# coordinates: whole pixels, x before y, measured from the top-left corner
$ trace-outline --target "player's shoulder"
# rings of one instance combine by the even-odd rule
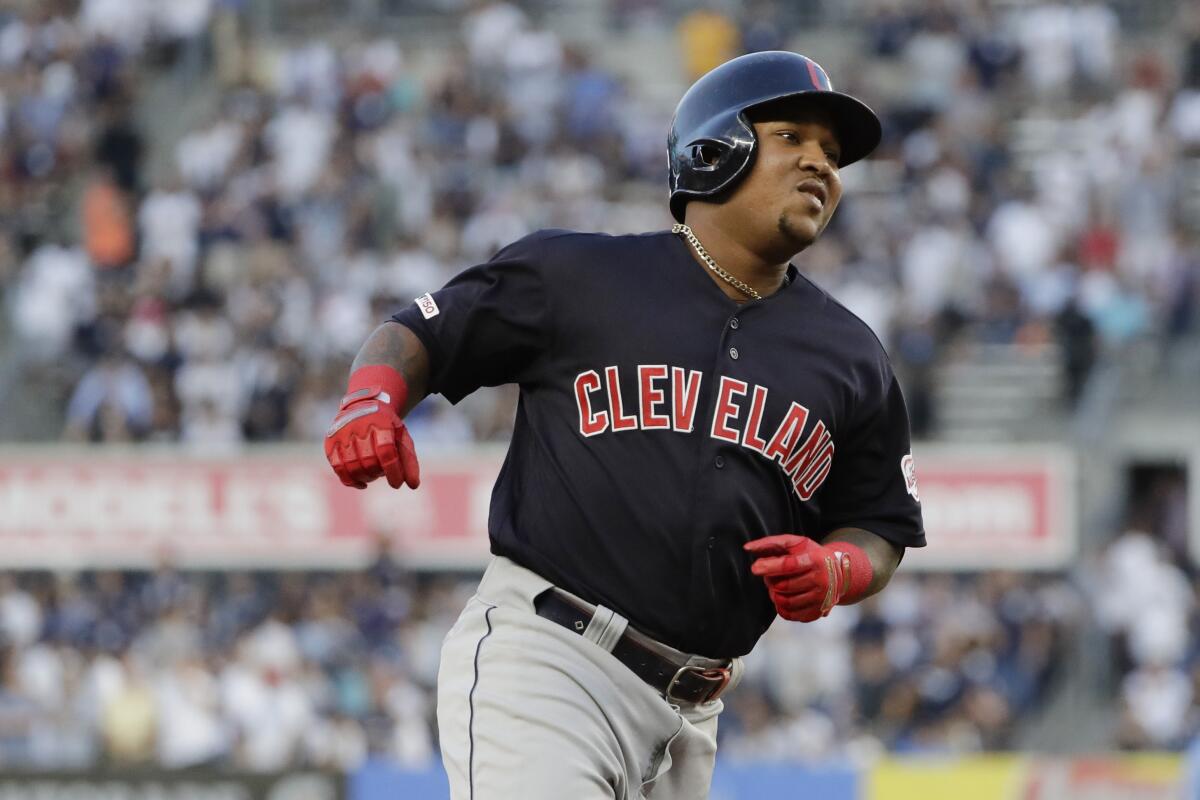
[[[572,264],[585,264],[592,260],[588,256],[604,257],[605,263],[612,263],[608,259],[615,253],[632,251],[653,247],[671,234],[665,231],[618,235],[596,232],[588,232],[554,228],[539,230],[517,240],[500,251],[496,257],[525,256],[553,262],[562,261],[564,257]]]
[[[589,234],[566,229],[554,228],[548,228],[534,231],[518,239],[501,249],[500,254],[514,250],[529,250],[543,248],[555,244],[561,244],[560,240],[571,240],[583,236],[589,236]]]
[[[803,284],[809,301],[819,307],[833,329],[837,341],[850,346],[862,357],[866,357],[890,370],[890,361],[886,350],[878,335],[870,325],[825,289],[803,274],[799,274],[798,278]]]

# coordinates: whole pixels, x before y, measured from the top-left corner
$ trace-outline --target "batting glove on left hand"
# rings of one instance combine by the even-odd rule
[[[747,542],[743,549],[757,557],[751,566],[752,573],[764,578],[770,597],[780,616],[792,621],[811,622],[828,615],[833,607],[844,600],[858,599],[870,583],[873,573],[869,559],[861,548],[845,542],[838,542],[822,545],[807,537],[790,534],[781,534]]]

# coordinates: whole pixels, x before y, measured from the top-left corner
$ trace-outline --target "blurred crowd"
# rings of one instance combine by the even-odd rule
[[[775,624],[747,660],[748,680],[732,694],[721,720],[724,757],[781,760],[873,757],[888,753],[944,754],[1018,749],[1021,727],[1044,710],[1051,690],[1063,676],[1072,636],[1084,616],[1077,590],[1061,576],[1042,577],[999,572],[949,577],[896,576],[885,592],[861,604],[839,610],[819,625]]]
[[[0,575],[0,767],[52,768],[155,765],[171,768],[223,766],[276,772],[299,764],[349,770],[372,753],[412,767],[429,765],[435,746],[432,697],[441,639],[464,603],[463,587],[451,579],[416,580],[383,561],[369,572],[348,574],[181,574],[165,567],[151,574],[92,573]]]
[[[369,570],[353,573],[180,573],[166,567],[151,573],[7,574],[0,579],[0,768],[161,765],[176,768],[206,765],[270,771],[305,765],[352,770],[370,755],[418,769],[437,757],[433,694],[441,640],[475,585],[475,578],[412,576],[384,558]],[[992,574],[968,580],[899,578],[884,601],[839,610],[819,626],[776,625],[749,660],[745,682],[731,694],[721,727],[723,754],[783,760],[876,754],[885,746],[895,751],[956,752],[1011,747],[1016,726],[1046,694],[1079,603],[1065,581]]]
[[[391,37],[334,28],[323,39],[252,36],[246,4],[227,0],[49,0],[0,14],[0,216],[0,280],[23,366],[43,405],[61,402],[66,436],[87,441],[170,440],[202,448],[233,448],[246,441],[318,438],[332,416],[349,361],[366,334],[390,312],[526,232],[543,226],[626,232],[666,227],[664,141],[671,111],[658,73],[650,84],[628,63],[618,69],[510,2],[464,2],[448,45],[406,52]],[[1182,5],[1167,48],[1121,42],[1115,12],[1104,3],[1025,3],[999,10],[986,2],[881,2],[862,5],[852,60],[827,63],[838,87],[860,94],[880,111],[888,134],[875,160],[846,171],[849,192],[832,228],[798,263],[872,325],[890,349],[907,385],[916,432],[937,434],[931,372],[965,341],[1009,344],[1032,350],[1058,345],[1067,406],[1084,392],[1093,365],[1148,337],[1168,346],[1196,332],[1200,266],[1196,220],[1200,197],[1200,15]],[[627,32],[655,20],[678,45],[677,96],[691,77],[742,51],[811,43],[785,3],[711,4],[671,17],[658,2],[613,2],[613,24]],[[506,438],[513,406],[512,391],[481,394],[457,409],[431,399],[412,418],[425,445]]]
[[[1088,579],[1095,590],[1094,604],[1099,624],[1107,636],[1115,671],[1110,681],[1114,696],[1119,700],[1120,716],[1114,738],[1119,746],[1132,749],[1162,748],[1179,749],[1200,736],[1200,593],[1200,577],[1187,556],[1187,476],[1178,468],[1158,468],[1136,480],[1127,526],[1107,547]]]
[[[1200,11],[1179,2],[1172,27],[1126,38],[1112,3],[969,0],[706,4],[610,0],[612,35],[672,42],[680,58],[665,73],[662,46],[623,61],[563,34],[532,7],[500,0],[429,0],[453,11],[454,32],[427,43],[333,25],[321,38],[257,35],[242,0],[36,0],[0,7],[0,326],[0,395],[25,386],[75,442],[167,441],[212,453],[252,442],[320,439],[334,415],[350,361],[366,334],[394,310],[529,231],[548,226],[620,232],[667,228],[665,142],[673,101],[696,75],[747,50],[813,46],[837,85],[878,109],[887,135],[875,158],[844,172],[848,193],[829,231],[796,262],[875,328],[902,374],[917,435],[937,436],[934,370],[974,342],[1057,354],[1066,409],[1084,399],[1096,366],[1121,361],[1146,340],[1165,355],[1200,335]],[[0,575],[0,764],[221,763],[266,770],[297,763],[352,766],[372,751],[421,765],[435,752],[431,693],[441,636],[459,610],[469,583],[410,576],[383,562],[367,574]],[[721,724],[727,754],[763,757],[1006,748],[1052,686],[1081,609],[1066,578],[993,575],[897,580],[884,596],[812,626],[776,626],[763,641]],[[1096,565],[1094,605],[1118,658],[1119,742],[1126,747],[1179,747],[1196,733],[1200,681],[1195,578],[1181,566],[1179,482],[1165,479],[1150,512],[1138,512]],[[510,388],[476,394],[455,407],[431,397],[409,417],[418,450],[508,438],[516,392]],[[838,8],[839,56],[795,20],[800,9]]]

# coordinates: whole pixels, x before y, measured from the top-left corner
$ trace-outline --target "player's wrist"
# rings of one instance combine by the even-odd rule
[[[842,541],[835,541],[824,544],[823,548],[834,560],[834,564],[841,574],[842,580],[842,590],[835,604],[844,605],[855,603],[864,597],[874,578],[874,568],[865,550],[851,543]]]
[[[391,408],[399,415],[406,406],[409,391],[407,383],[402,375],[392,367],[380,364],[363,366],[351,374],[346,393],[341,402],[342,410],[352,404],[368,400],[374,400]]]

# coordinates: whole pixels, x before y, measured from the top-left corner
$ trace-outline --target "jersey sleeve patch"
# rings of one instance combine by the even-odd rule
[[[914,460],[912,454],[907,454],[901,458],[900,467],[907,491],[916,501],[920,502],[917,479]]]
[[[434,299],[430,293],[426,293],[414,299],[416,304],[425,319],[430,319],[438,315],[440,311]]]

